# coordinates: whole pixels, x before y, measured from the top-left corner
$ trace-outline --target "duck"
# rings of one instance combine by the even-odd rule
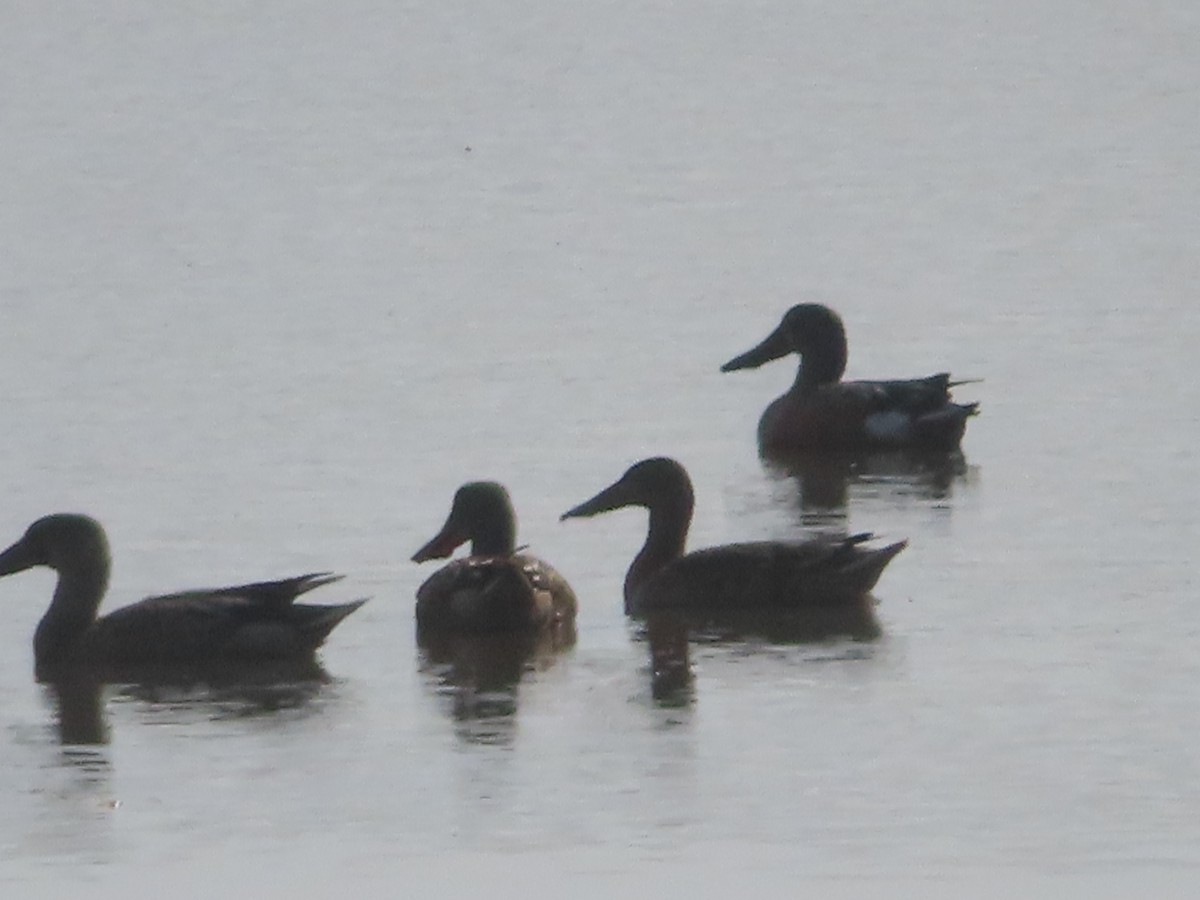
[[[200,589],[149,597],[97,618],[97,611],[106,592],[112,567],[107,533],[95,518],[77,513],[57,513],[40,518],[29,526],[23,536],[0,554],[0,577],[43,565],[57,572],[57,582],[51,603],[34,631],[34,661],[39,672],[75,665],[162,666],[236,662],[295,660],[310,657],[337,625],[366,602],[365,598],[338,605],[296,604],[297,597],[342,578],[326,571],[289,578],[213,589]]]
[[[768,405],[758,423],[758,443],[763,454],[821,451],[862,451],[882,449],[915,449],[951,452],[959,447],[968,419],[978,413],[978,403],[953,403],[949,389],[974,380],[952,381],[948,372],[908,380],[842,381],[848,353],[845,329],[839,314],[823,304],[807,303],[790,307],[775,330],[758,345],[721,366],[722,373],[753,368],[795,352],[802,358],[793,387]]]
[[[452,561],[431,575],[417,590],[415,616],[419,632],[493,633],[573,625],[577,607],[576,595],[564,577],[544,561],[516,547],[516,516],[510,496],[504,485],[494,481],[477,481],[464,484],[456,490],[447,520],[440,531],[413,555],[412,560],[417,563],[449,557],[462,543],[471,542],[469,555]]]
[[[685,546],[694,506],[694,492],[688,472],[677,460],[657,456],[636,462],[614,483],[562,515],[561,519],[587,517],[629,506],[643,506],[650,512],[647,539],[629,567],[623,584],[625,613],[637,615],[669,610],[783,611],[858,602],[872,590],[888,563],[908,545],[905,539],[876,549],[863,546],[875,536],[868,532],[843,537],[824,536],[800,542],[764,541],[727,544],[686,553]]]

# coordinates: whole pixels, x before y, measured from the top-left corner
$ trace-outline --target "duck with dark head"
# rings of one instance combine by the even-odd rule
[[[418,588],[416,610],[418,632],[490,633],[573,626],[576,610],[576,596],[565,579],[551,566],[535,556],[519,551],[516,545],[516,517],[509,494],[501,484],[489,480],[463,484],[455,494],[448,518],[440,531],[413,555],[414,563],[449,557],[459,545],[471,541],[470,555],[450,562],[431,576]]]
[[[768,456],[810,451],[854,451],[909,448],[937,451],[957,449],[969,418],[979,412],[977,403],[953,403],[949,389],[968,381],[952,381],[947,373],[907,380],[841,381],[847,364],[848,350],[844,326],[838,314],[822,304],[801,304],[790,308],[774,331],[756,346],[722,365],[721,372],[753,368],[794,353],[800,356],[800,364],[793,387],[766,407],[759,421],[758,438],[761,451]]]
[[[0,554],[0,577],[41,565],[55,570],[59,578],[50,606],[36,628],[34,642],[35,660],[40,677],[67,667],[190,666],[309,658],[334,628],[366,600],[327,606],[294,603],[300,595],[341,578],[327,573],[316,573],[283,580],[212,589],[204,589],[150,597],[97,619],[97,612],[108,585],[111,565],[108,540],[99,522],[81,514],[54,514],[38,520],[28,527],[23,537]]]
[[[642,460],[629,468],[619,480],[588,500],[565,512],[561,518],[587,517],[628,506],[644,506],[650,514],[646,541],[630,566],[624,581],[625,612],[638,615],[667,610],[706,610],[726,612],[794,612],[807,609],[828,609],[849,604],[857,607],[874,586],[888,563],[907,545],[904,540],[877,549],[863,546],[873,537],[867,533],[835,538],[822,537],[801,542],[762,541],[730,544],[684,553],[694,502],[693,487],[685,468],[675,460],[661,457]]]

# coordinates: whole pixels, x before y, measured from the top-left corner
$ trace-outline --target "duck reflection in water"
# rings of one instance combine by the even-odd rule
[[[684,617],[677,613],[665,612],[650,615],[641,624],[641,632],[637,637],[646,641],[649,647],[651,696],[660,706],[675,707],[690,706],[695,700],[695,680],[691,665],[689,649],[689,630]]]
[[[299,709],[311,702],[332,679],[315,658],[262,664],[228,663],[204,666],[131,665],[118,667],[61,667],[40,676],[54,710],[60,742],[65,745],[86,745],[107,744],[111,735],[105,708],[107,699],[136,700],[174,720],[216,720],[272,715],[282,711]]]
[[[812,527],[844,527],[851,499],[883,498],[901,502],[912,500],[927,503],[941,503],[950,499],[956,482],[966,481],[972,472],[960,450],[950,451],[907,449],[901,450],[850,453],[840,452],[798,452],[762,456],[764,467],[770,476],[780,481],[791,480],[795,487],[795,502],[800,512],[800,523]]]
[[[460,738],[469,743],[490,744],[510,744],[515,736],[519,684],[527,673],[545,670],[552,666],[560,654],[575,645],[576,633],[574,622],[562,622],[552,627],[535,630],[520,630],[501,633],[463,634],[450,631],[424,631],[419,634],[420,670],[429,677],[427,684],[438,698],[448,701],[447,710]]]
[[[729,611],[677,609],[650,613],[643,620],[636,638],[647,642],[650,658],[651,694],[659,704],[671,706],[688,705],[695,699],[696,688],[690,650],[691,644],[732,646],[821,644],[846,640],[861,642],[876,640],[883,633],[875,612],[876,600],[872,595],[863,595],[854,603],[802,609],[783,614],[761,610]]]
[[[59,743],[65,746],[80,745],[102,745],[108,743],[110,732],[103,708],[105,683],[83,671],[74,675],[62,674],[58,679],[43,681],[49,700],[54,707]]]

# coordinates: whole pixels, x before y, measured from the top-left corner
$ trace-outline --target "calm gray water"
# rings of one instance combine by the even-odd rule
[[[602,897],[653,885],[665,895],[794,891],[1078,881],[1183,888],[1200,872],[1198,522],[1200,195],[1198,8],[1190,2],[700,3],[260,3],[18,3],[1,11],[0,382],[4,387],[2,546],[48,511],[87,510],[107,525],[116,563],[107,610],[151,593],[330,569],[348,574],[324,599],[374,598],[335,633],[321,656],[328,682],[280,688],[108,686],[96,703],[34,683],[30,639],[54,584],[46,570],[3,580],[0,667],[0,888],[14,897],[84,888],[103,897],[162,880],[211,896],[218,890],[322,897],[343,889],[526,895],[532,884]],[[758,639],[691,643],[691,690],[656,698],[645,639],[621,616],[620,581],[645,527],[636,511],[558,525],[557,516],[648,454],[674,454],[690,468],[699,498],[691,546],[848,527],[911,540],[877,588],[882,638],[795,646]],[[759,412],[793,377],[789,364],[723,377],[717,366],[759,339],[800,299],[831,303],[848,321],[852,377],[918,376],[941,370],[986,380],[958,391],[982,402],[957,473],[873,472],[833,485],[849,503],[814,509],[813,486],[760,465],[752,437]],[[457,484],[481,477],[506,482],[521,514],[521,537],[571,579],[582,601],[575,647],[488,669],[480,659],[432,660],[413,643],[412,593],[430,570],[406,560],[441,524]]]

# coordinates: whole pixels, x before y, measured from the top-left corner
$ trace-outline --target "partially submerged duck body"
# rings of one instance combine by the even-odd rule
[[[803,607],[845,603],[861,598],[873,589],[888,562],[905,547],[904,541],[874,550],[860,546],[874,537],[868,532],[845,537],[821,537],[800,543],[765,541],[730,544],[698,550],[684,555],[646,576],[626,597],[633,611],[721,605],[738,609]]]
[[[452,561],[429,577],[417,590],[416,618],[419,629],[482,633],[542,628],[553,624],[574,622],[575,597],[565,579],[544,561],[528,554],[514,553],[510,555],[475,555]]]
[[[438,631],[485,633],[539,629],[573,624],[577,605],[573,589],[555,569],[539,558],[515,549],[516,519],[506,488],[495,482],[471,482],[458,488],[444,528],[412,557],[415,563],[448,556],[461,544],[472,541],[470,556],[449,562],[424,582],[417,590],[416,617],[419,632]]]
[[[107,539],[101,525],[89,516],[58,513],[35,521],[21,539],[0,554],[0,577],[40,565],[55,569],[59,579],[49,608],[37,627],[34,640],[35,660],[40,673],[67,666],[192,666],[224,661],[252,662],[300,659],[311,655],[342,620],[366,601],[326,606],[294,603],[299,596],[342,577],[320,572],[282,580],[150,597],[97,619],[97,611],[107,587],[111,565]]]
[[[628,569],[624,585],[625,610],[632,615],[674,609],[743,611],[752,610],[795,610],[860,601],[875,585],[888,562],[906,546],[905,540],[878,549],[863,546],[872,536],[866,533],[840,538],[818,538],[800,543],[765,541],[724,545],[684,554],[684,550],[695,499],[690,480],[682,465],[670,458],[653,458],[636,463],[617,482],[565,513],[562,518],[585,517],[627,506],[645,506],[649,512],[648,538]]]
[[[802,358],[797,376],[791,389],[768,405],[758,423],[758,441],[763,453],[774,454],[819,450],[863,450],[893,448],[916,448],[942,451],[956,449],[963,436],[968,418],[978,413],[977,403],[959,404],[952,401],[950,389],[964,381],[953,382],[947,372],[916,379],[842,382],[848,353],[844,327],[838,314],[821,304],[800,304],[788,310],[779,326],[762,343],[721,366],[723,372],[756,367],[795,352]]]

